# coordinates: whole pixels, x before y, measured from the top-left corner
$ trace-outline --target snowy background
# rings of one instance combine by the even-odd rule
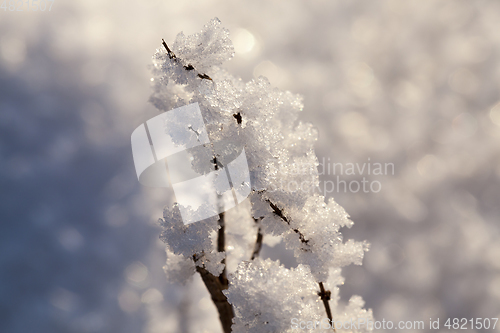
[[[364,178],[383,184],[380,193],[328,193],[349,212],[355,224],[344,236],[372,243],[363,265],[344,269],[345,283],[340,292],[345,300],[355,293],[363,297],[377,320],[415,320],[500,317],[500,83],[500,1],[429,1],[268,1],[82,1],[55,1],[51,12],[0,12],[0,331],[8,333],[111,332],[221,332],[216,312],[199,278],[183,286],[168,284],[162,270],[166,258],[156,223],[169,199],[162,190],[141,187],[136,179],[130,145],[130,134],[137,125],[158,113],[146,102],[151,94],[148,65],[162,38],[171,43],[178,32],[194,33],[215,16],[230,30],[237,54],[225,68],[247,81],[259,75],[267,76],[274,86],[304,95],[305,109],[300,118],[318,127],[317,157],[333,163],[394,163],[394,175],[340,175],[347,182]],[[294,266],[294,258],[279,245],[263,249],[263,256],[282,260],[287,266]],[[326,174],[320,179],[336,181],[336,175]]]

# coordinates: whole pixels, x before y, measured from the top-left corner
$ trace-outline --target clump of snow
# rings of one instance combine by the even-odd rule
[[[292,332],[291,319],[320,321],[325,316],[323,307],[316,292],[318,288],[308,267],[301,265],[294,269],[287,269],[278,262],[269,259],[265,260],[257,259],[251,262],[242,262],[235,273],[229,276],[230,282],[230,289],[224,292],[234,306],[235,316],[232,332],[239,333]]]
[[[196,263],[195,261],[196,266],[203,267],[207,269],[210,273],[218,277],[222,272],[224,268],[224,264],[222,264],[222,261],[225,257],[225,252],[216,252],[212,251],[210,252],[204,252],[200,258],[196,258]]]
[[[178,34],[174,43],[173,42],[172,50],[176,55],[186,66],[190,64],[200,71],[205,72],[213,66],[218,66],[230,59],[234,56],[234,48],[229,36],[229,31],[221,26],[221,22],[216,18],[207,23],[200,33],[186,36],[182,32]]]
[[[211,233],[219,228],[217,224],[218,216],[195,223],[184,225],[180,212],[180,211],[176,205],[172,210],[165,210],[163,219],[159,219],[159,224],[165,229],[162,233],[161,238],[168,246],[171,252],[189,257],[204,252],[211,252],[213,248],[212,241],[210,237]]]
[[[167,249],[166,251],[167,257],[166,265],[163,267],[167,277],[167,280],[172,283],[176,283],[185,284],[194,275],[195,271],[195,266],[192,260],[182,255],[178,255],[171,252]]]

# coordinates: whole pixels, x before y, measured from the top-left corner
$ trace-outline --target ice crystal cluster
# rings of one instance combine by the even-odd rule
[[[291,332],[291,318],[306,321],[326,319],[325,307],[319,295],[318,283],[322,282],[331,292],[330,304],[334,320],[341,318],[371,317],[371,311],[362,310],[363,302],[359,297],[353,297],[346,306],[340,306],[337,286],[343,283],[339,268],[351,264],[360,265],[368,245],[351,240],[344,241],[339,228],[353,226],[347,213],[332,199],[328,200],[311,189],[291,188],[290,184],[318,184],[317,159],[313,146],[318,134],[312,125],[298,121],[298,114],[304,109],[301,97],[272,87],[264,76],[246,83],[219,67],[235,53],[227,31],[215,18],[199,33],[187,36],[180,32],[173,44],[158,49],[153,58],[153,93],[150,101],[161,111],[167,112],[174,108],[197,102],[200,106],[212,147],[213,158],[224,165],[241,149],[245,149],[251,179],[251,195],[244,203],[225,213],[224,220],[226,247],[224,253],[216,248],[220,225],[219,216],[184,226],[178,207],[166,209],[160,223],[165,228],[161,238],[167,245],[168,260],[165,269],[170,279],[184,282],[196,271],[195,267],[202,267],[215,276],[219,276],[227,264],[229,287],[224,292],[234,311],[232,332]],[[252,256],[259,232],[263,238],[280,239],[294,254],[299,265],[291,269],[286,268],[277,261],[265,260]],[[206,156],[193,159],[193,168],[200,170]],[[310,172],[293,172],[294,165],[306,166]]]

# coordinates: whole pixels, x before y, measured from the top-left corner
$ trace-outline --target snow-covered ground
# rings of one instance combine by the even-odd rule
[[[326,171],[321,177],[325,189],[341,180],[379,182],[382,190],[327,192],[348,211],[356,225],[343,233],[346,239],[367,240],[372,244],[363,265],[343,269],[346,282],[340,292],[345,300],[352,294],[361,295],[378,320],[425,320],[432,318],[500,318],[500,103],[500,3],[493,1],[352,1],[158,1],[80,1],[55,1],[50,12],[0,12],[0,332],[58,332],[221,332],[216,313],[203,284],[196,278],[184,287],[168,284],[162,271],[165,255],[156,223],[169,199],[162,190],[141,187],[136,179],[130,147],[130,134],[137,125],[158,113],[147,101],[151,93],[149,63],[162,38],[171,43],[179,30],[189,34],[200,30],[212,17],[218,17],[231,32],[237,55],[225,67],[246,81],[262,74],[275,86],[303,95],[305,107],[300,119],[314,123],[320,132],[316,153],[325,166],[357,164],[393,163],[395,172],[382,175]],[[263,248],[263,255],[294,266],[294,259],[279,245]]]

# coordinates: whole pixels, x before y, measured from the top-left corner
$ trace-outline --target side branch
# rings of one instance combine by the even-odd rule
[[[218,223],[219,227],[217,241],[217,252],[225,252],[225,213],[223,212],[219,214],[219,218]],[[226,274],[225,257],[222,261],[222,264],[224,264],[224,268],[219,278],[223,286],[228,287],[228,282]],[[212,160],[209,161],[213,163],[215,170],[218,170],[223,167],[223,166],[215,155]],[[220,201],[220,196],[219,199]]]
[[[226,268],[224,267],[222,273],[218,276],[213,275],[207,270],[204,267],[196,266],[196,270],[200,275],[205,285],[211,296],[212,300],[218,311],[220,320],[224,333],[231,333],[232,320],[234,316],[234,312],[232,306],[228,301],[226,296],[221,291],[228,289],[228,280],[226,274]],[[225,249],[225,217],[223,212],[219,216],[219,227],[217,242],[217,251],[222,253]],[[195,263],[199,259],[194,254],[193,259]],[[221,261],[225,265],[225,258]]]
[[[253,260],[260,255],[259,254],[259,253],[262,247],[263,237],[262,231],[260,226],[259,225],[256,242],[254,246],[254,250],[251,257],[251,260]],[[260,219],[254,219],[255,223],[259,223]]]
[[[323,302],[327,315],[327,316],[329,320],[332,325],[333,330],[336,332],[335,324],[334,324],[332,315],[329,303],[329,301],[331,298],[331,293],[329,290],[325,290],[323,283],[324,282],[319,282],[320,290],[318,294]]]
[[[290,224],[290,223],[286,216],[284,214],[282,210],[280,209],[274,204],[269,200],[268,199],[266,200],[270,205],[270,206],[273,210],[274,214],[275,214],[285,221],[289,226]],[[293,231],[299,235],[299,238],[302,243],[308,245],[309,240],[305,238],[305,236],[297,229],[293,229]],[[308,249],[302,249],[305,251],[311,251]]]
[[[228,289],[229,284],[226,273],[225,258],[221,261],[224,266],[222,273],[218,276],[213,275],[203,267],[196,266],[196,270],[200,275],[205,285],[211,296],[212,300],[218,311],[220,320],[224,333],[231,333],[232,320],[234,316],[234,312],[232,306],[228,301],[226,296],[221,291]],[[217,252],[225,252],[225,215],[223,211],[219,216],[218,224],[219,226],[217,241]],[[222,166],[215,155],[211,161],[214,165],[214,169],[217,170]],[[192,257],[196,264],[197,258],[196,254]],[[169,50],[167,46],[165,47]]]
[[[167,54],[169,58],[175,61],[177,61],[179,60],[173,52],[168,46],[166,42],[162,38],[162,44],[165,48],[167,50]],[[202,79],[205,79],[213,81],[207,74],[198,73],[197,76]],[[188,66],[183,66],[185,70],[189,71],[191,70],[195,70],[195,68],[190,64],[186,65]]]
[[[220,227],[218,231],[217,246],[217,251],[220,252],[224,252],[225,250],[225,216],[224,212],[223,212],[219,214],[219,220],[218,222]],[[219,279],[221,283],[225,288],[223,289],[228,289],[228,281],[226,273],[226,266],[225,259],[226,258],[222,259],[222,264],[224,264],[224,268],[220,276],[219,275]]]

